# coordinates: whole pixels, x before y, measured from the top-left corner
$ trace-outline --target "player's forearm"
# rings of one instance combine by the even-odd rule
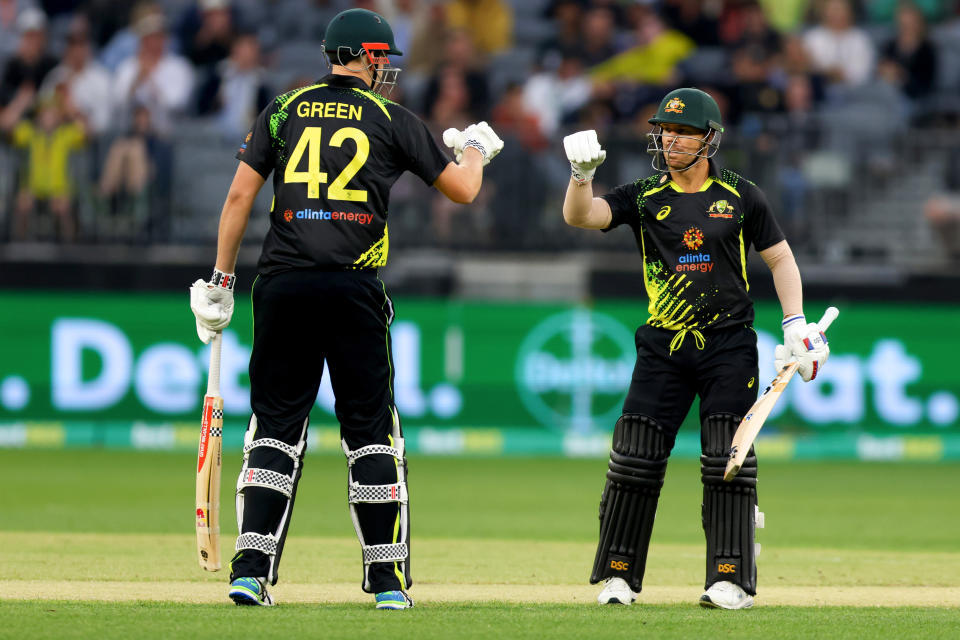
[[[479,193],[482,184],[483,166],[483,156],[476,148],[471,147],[464,150],[460,163],[450,162],[434,183],[434,186],[450,200],[459,204],[471,204]]]
[[[782,242],[760,253],[772,272],[775,288],[783,310],[784,317],[796,314],[803,314],[802,283],[798,266],[790,248],[786,241]]]
[[[218,235],[218,246],[216,268],[225,273],[234,273],[239,249],[248,221],[254,198],[246,198],[238,194],[231,193],[227,198],[221,214]]]
[[[563,206],[563,216],[566,223],[572,226],[583,227],[588,222],[593,204],[593,197],[592,182],[587,182],[581,185],[575,180],[572,177],[569,182]]]

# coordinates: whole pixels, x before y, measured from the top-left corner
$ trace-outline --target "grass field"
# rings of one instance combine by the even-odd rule
[[[193,532],[193,455],[172,453],[0,450],[0,464],[6,480],[0,489],[0,620],[0,637],[111,638],[257,634],[331,638],[401,634],[417,638],[605,638],[718,636],[867,638],[880,637],[956,638],[960,627],[960,498],[957,491],[958,464],[761,463],[760,502],[768,527],[760,531],[759,590],[755,609],[736,612],[701,610],[695,603],[703,588],[703,540],[699,520],[700,488],[697,462],[672,460],[660,505],[643,594],[635,607],[598,607],[593,600],[598,589],[587,584],[597,529],[597,507],[605,465],[604,460],[411,458],[410,465],[415,609],[405,612],[375,612],[371,597],[360,590],[360,550],[347,514],[344,460],[330,456],[308,456],[275,596],[282,606],[269,610],[236,608],[226,598],[226,573],[206,574],[196,566]],[[229,558],[236,530],[231,489],[240,458],[233,453],[224,460],[224,555]]]

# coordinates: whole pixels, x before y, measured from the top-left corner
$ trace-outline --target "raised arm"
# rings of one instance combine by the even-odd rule
[[[612,220],[612,213],[609,205],[604,199],[593,197],[592,182],[596,169],[605,160],[606,152],[599,144],[595,130],[585,130],[564,137],[564,146],[567,157],[571,164],[571,176],[563,205],[563,214],[565,222],[572,226],[590,229],[603,229],[609,227]]]

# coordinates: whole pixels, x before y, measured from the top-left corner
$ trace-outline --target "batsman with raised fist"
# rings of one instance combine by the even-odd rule
[[[399,55],[390,26],[381,15],[364,9],[349,9],[331,18],[322,44],[332,72],[312,84],[278,96],[260,114],[236,155],[240,161],[221,214],[216,266],[211,281],[197,280],[190,289],[199,337],[205,342],[229,324],[233,308],[234,269],[240,243],[257,193],[272,173],[274,198],[252,293],[254,334],[249,370],[252,412],[244,440],[242,469],[237,484],[238,539],[231,565],[229,598],[242,605],[273,605],[267,588],[275,584],[301,474],[310,412],[315,403],[325,362],[329,366],[343,450],[348,462],[348,508],[360,542],[363,565],[362,589],[374,595],[377,609],[405,609],[414,605],[407,592],[411,584],[407,468],[400,417],[395,406],[390,331],[395,309],[377,270],[387,262],[389,244],[387,218],[390,186],[408,170],[455,202],[472,203],[481,186],[483,167],[502,150],[503,143],[485,121],[443,136],[458,158],[452,163],[420,119],[386,97],[400,70],[390,65],[390,55]]]
[[[700,399],[702,498],[702,522],[706,540],[706,581],[700,605],[726,609],[749,608],[757,591],[755,529],[762,516],[757,505],[757,464],[752,449],[739,473],[731,482],[723,482],[728,450],[736,428],[757,397],[757,341],[746,264],[748,250],[753,245],[770,268],[783,311],[784,344],[776,349],[777,361],[800,360],[799,372],[806,382],[815,377],[830,353],[819,327],[804,320],[800,274],[793,255],[760,188],[734,172],[720,167],[714,159],[724,133],[718,104],[706,93],[692,87],[671,91],[660,104],[648,136],[654,174],[594,198],[591,180],[606,156],[594,131],[580,131],[563,139],[572,172],[563,207],[564,220],[572,226],[608,231],[625,224],[631,228],[641,255],[642,276],[649,299],[649,318],[636,331],[637,360],[620,418],[614,427],[613,444],[600,507],[600,537],[590,583],[605,582],[597,600],[602,604],[631,604],[641,590],[649,543],[668,458],[680,426],[697,395]]]

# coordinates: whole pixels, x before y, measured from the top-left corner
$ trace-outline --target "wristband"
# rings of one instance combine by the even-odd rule
[[[487,152],[481,143],[476,140],[471,139],[465,142],[462,149],[464,150],[469,147],[473,147],[479,151],[485,160],[487,156]]]
[[[210,282],[213,286],[226,289],[230,291],[233,291],[235,283],[235,274],[227,274],[215,268],[214,269]]]

